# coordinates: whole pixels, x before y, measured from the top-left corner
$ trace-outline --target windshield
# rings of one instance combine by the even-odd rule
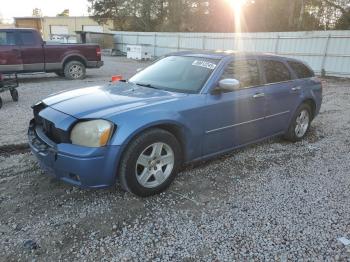
[[[129,82],[136,84],[153,88],[171,91],[187,93],[197,93],[200,91],[207,80],[217,66],[218,60],[196,57],[173,56],[169,56],[158,61],[137,74],[130,79]]]

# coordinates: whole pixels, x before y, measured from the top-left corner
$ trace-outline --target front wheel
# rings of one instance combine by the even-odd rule
[[[86,68],[84,64],[78,61],[71,61],[67,63],[64,68],[64,75],[67,79],[74,80],[84,79],[86,75]]]
[[[178,172],[182,162],[181,149],[177,140],[171,133],[161,129],[153,129],[145,132],[131,142],[124,154],[120,163],[119,174],[121,186],[124,190],[139,196],[145,197],[161,193],[171,184]]]
[[[306,135],[309,130],[311,124],[312,118],[311,108],[308,104],[304,103],[305,104],[300,105],[295,114],[290,124],[288,131],[285,136],[286,139],[290,141],[295,142],[302,140]]]

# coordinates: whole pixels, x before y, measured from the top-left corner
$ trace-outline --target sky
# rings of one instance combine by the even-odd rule
[[[0,0],[0,16],[7,20],[14,18],[12,17],[31,16],[32,14],[32,10],[35,8],[40,8],[44,16],[55,16],[60,13],[65,9],[70,9],[70,16],[75,16],[88,15],[88,0]]]

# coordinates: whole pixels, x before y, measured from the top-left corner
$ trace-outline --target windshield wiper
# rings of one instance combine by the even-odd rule
[[[135,82],[137,83],[133,83],[139,86],[140,86],[156,89],[161,89],[157,87],[156,87],[151,84],[143,83],[139,83]]]

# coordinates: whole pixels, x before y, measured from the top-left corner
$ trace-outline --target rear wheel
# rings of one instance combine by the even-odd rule
[[[303,103],[305,104],[300,105],[295,114],[291,122],[287,133],[285,136],[286,139],[295,142],[302,140],[306,135],[309,130],[311,124],[312,118],[312,112],[311,108],[309,104]]]
[[[13,101],[17,102],[19,98],[19,95],[17,90],[15,89],[11,90],[10,91],[11,96],[13,100]]]
[[[78,61],[71,61],[67,63],[64,68],[64,74],[67,79],[73,80],[84,79],[86,75],[86,69],[84,64]]]
[[[145,197],[161,193],[171,184],[178,172],[182,161],[181,153],[181,149],[177,140],[171,133],[161,129],[152,129],[142,134],[131,143],[126,150],[120,163],[119,174],[121,186],[124,190],[139,196]]]
[[[0,110],[2,107],[3,103],[1,97],[0,98]]]

